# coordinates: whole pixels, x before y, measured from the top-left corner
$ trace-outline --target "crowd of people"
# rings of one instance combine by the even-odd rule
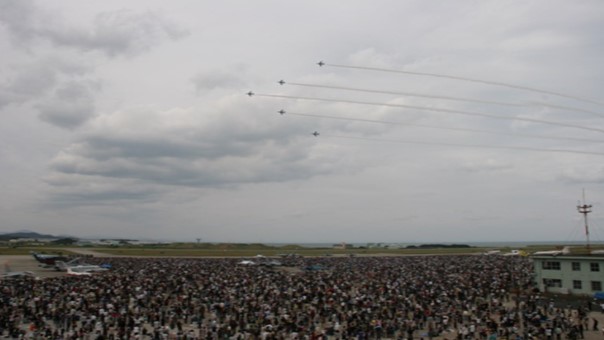
[[[286,258],[280,266],[240,264],[241,259],[125,258],[93,258],[88,262],[111,263],[111,269],[91,276],[65,276],[43,279],[22,278],[0,281],[0,335],[11,338],[60,339],[413,339],[439,337],[443,339],[527,339],[531,337],[547,339],[578,339],[589,324],[583,309],[559,309],[543,301],[532,286],[531,261],[522,257],[484,256],[448,256]]]

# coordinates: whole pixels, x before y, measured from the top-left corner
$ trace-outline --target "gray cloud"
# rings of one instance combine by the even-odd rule
[[[90,82],[74,82],[72,81],[57,89],[52,97],[38,104],[37,107],[40,112],[39,116],[42,120],[57,126],[65,128],[73,128],[79,126],[87,121],[94,116],[95,112],[94,101],[94,91],[98,90],[98,85]]]
[[[73,27],[58,20],[57,13],[46,11],[36,7],[37,3],[32,1],[19,1],[1,0],[0,5],[0,23],[4,24],[12,34],[13,40],[18,46],[33,40],[48,42],[57,47],[66,47],[84,51],[99,51],[110,57],[125,55],[137,55],[150,49],[165,40],[175,40],[187,35],[186,31],[157,14],[149,12],[141,14],[125,10],[100,13],[95,17],[91,28]]]
[[[121,202],[123,203],[135,200],[139,202],[154,202],[160,195],[161,190],[151,185],[145,184],[135,180],[127,179],[115,179],[109,182],[100,176],[54,173],[47,176],[44,180],[52,189],[52,199],[44,201],[43,205],[51,207],[66,208],[76,206],[90,206],[102,205],[113,202]]]
[[[198,93],[217,88],[235,88],[247,85],[247,83],[242,75],[246,71],[240,67],[235,67],[235,71],[212,71],[198,74],[191,79]]]
[[[104,179],[108,184],[115,181],[130,180],[157,186],[220,187],[236,186],[247,183],[278,182],[305,179],[321,174],[329,173],[337,160],[323,159],[304,124],[297,126],[284,126],[275,112],[274,123],[261,124],[252,114],[245,117],[238,113],[244,110],[241,102],[217,108],[215,112],[202,113],[208,109],[169,110],[164,112],[145,109],[117,112],[97,118],[91,122],[79,141],[66,148],[55,157],[51,166],[55,173],[64,177]],[[73,189],[82,190],[85,186],[75,185]],[[137,194],[128,196],[134,199],[143,198]],[[103,197],[99,193],[95,193],[94,198]],[[138,118],[145,116],[144,122]],[[49,182],[53,187],[57,183]]]
[[[17,66],[10,69],[8,68],[4,69],[5,73],[8,77],[5,80],[3,84],[0,84],[0,108],[12,104],[17,104],[29,101],[33,99],[38,98],[46,94],[58,82],[58,76],[56,70],[51,67],[47,64],[41,63],[30,64]]]

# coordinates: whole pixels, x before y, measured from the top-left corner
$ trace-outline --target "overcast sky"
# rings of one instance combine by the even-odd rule
[[[604,63],[604,3],[600,0],[482,1],[268,1],[58,0],[54,1],[0,0],[0,231],[28,230],[81,237],[109,237],[226,242],[371,242],[584,241],[582,219],[575,208],[584,188],[594,212],[590,215],[591,241],[604,241]]]

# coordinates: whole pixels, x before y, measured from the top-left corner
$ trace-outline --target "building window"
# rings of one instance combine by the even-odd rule
[[[591,281],[591,285],[592,291],[601,291],[602,289],[601,281]]]
[[[572,262],[572,270],[575,271],[580,271],[581,269],[581,263],[579,262]]]
[[[592,263],[594,262],[590,263],[590,268],[592,272],[598,272],[600,271],[599,264],[600,263]]]
[[[561,269],[560,262],[556,261],[543,261],[542,264],[542,268],[545,270],[559,270]]]
[[[573,280],[573,289],[581,290],[582,288],[582,281],[578,280]]]
[[[559,279],[543,279],[543,282],[546,287],[550,287],[561,288],[562,286],[562,281]]]

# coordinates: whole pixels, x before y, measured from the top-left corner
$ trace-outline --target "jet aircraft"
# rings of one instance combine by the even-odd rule
[[[32,252],[32,256],[41,264],[39,265],[46,267],[55,265],[56,261],[67,261],[69,258],[66,256],[54,254],[41,254],[34,252]]]
[[[320,133],[316,131],[315,131],[311,134],[314,135],[316,137],[320,135]]]
[[[71,275],[82,275],[80,274],[73,274],[76,273],[86,273],[106,271],[109,269],[104,266],[85,264],[79,263],[79,259],[76,259],[69,262],[57,261],[56,264],[56,269],[59,271],[65,271]]]
[[[32,277],[36,277],[34,273],[30,271],[11,271],[9,264],[6,262],[4,268],[5,266],[5,270],[4,274],[0,277],[6,279],[9,278]]]
[[[71,267],[68,267],[67,270],[67,275],[72,276],[92,276],[91,272],[85,271],[75,270]]]

